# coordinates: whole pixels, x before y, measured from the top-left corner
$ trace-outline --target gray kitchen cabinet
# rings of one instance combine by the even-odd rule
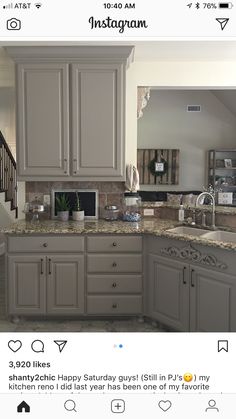
[[[7,261],[7,277],[8,311],[9,315],[63,315],[77,315],[84,314],[84,237],[75,235],[71,236],[40,235],[28,236],[8,236],[7,241],[7,248],[8,252]]]
[[[148,288],[149,300],[148,304],[150,317],[157,320],[166,325],[177,330],[186,331],[189,329],[189,283],[187,268],[183,263],[174,261],[170,259],[155,255],[150,254],[148,260],[149,265],[148,269],[149,275],[148,282],[149,290]]]
[[[69,68],[68,64],[58,63],[25,63],[23,64],[18,64],[17,71],[17,151],[18,173],[18,177],[33,176],[39,176],[46,180],[50,176],[69,176],[69,78],[68,76]]]
[[[128,46],[107,47],[97,47],[81,46],[79,47],[8,47],[7,51],[16,63],[17,83],[17,142],[18,178],[24,180],[58,180],[74,180],[79,178],[83,180],[125,180],[125,89],[126,69],[132,55],[133,48]]]
[[[24,256],[16,256],[10,255],[8,258],[8,274],[9,282],[8,286],[9,294],[9,315],[20,314],[67,314],[65,315],[79,314],[84,312],[84,255],[78,255],[71,256],[67,255],[53,255],[47,256],[43,255],[38,255],[24,254]]]
[[[19,314],[30,315],[34,314],[38,315],[46,313],[46,301],[45,297],[46,293],[46,260],[44,255],[39,255],[26,254],[22,255],[12,255],[8,256],[8,281],[7,285],[8,293],[8,311],[10,315],[15,314],[21,315]]]
[[[135,235],[97,235],[94,237],[88,235],[87,243],[87,314],[92,315],[142,315],[143,311],[143,289],[142,272],[143,268],[142,243],[142,237]]]
[[[235,309],[231,306],[236,304],[236,279],[234,276],[225,274],[221,272],[213,272],[207,269],[190,265],[190,331],[203,332],[222,332],[235,331],[233,324],[234,314]]]
[[[52,314],[83,314],[84,310],[84,255],[78,255],[72,256],[66,255],[50,255],[48,258],[47,287],[47,313]]]
[[[91,178],[95,177],[124,178],[124,110],[124,97],[125,93],[124,88],[124,83],[123,64],[81,64],[72,64],[72,130],[73,176],[81,176]]]
[[[213,251],[218,255],[211,254],[212,249],[198,248],[171,240],[165,239],[152,239],[146,265],[147,279],[146,293],[147,301],[145,310],[148,316],[176,330],[196,332],[223,332],[236,331],[236,278],[233,274],[233,257],[228,251],[226,258],[219,249]],[[221,261],[228,261],[228,265]],[[202,264],[207,267],[199,266]]]

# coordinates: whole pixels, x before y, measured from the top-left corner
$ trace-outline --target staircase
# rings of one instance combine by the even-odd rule
[[[15,218],[19,217],[18,216],[17,195],[17,188],[16,167],[16,163],[14,158],[0,130],[0,193],[5,193],[5,202],[10,202],[10,210],[15,212]]]

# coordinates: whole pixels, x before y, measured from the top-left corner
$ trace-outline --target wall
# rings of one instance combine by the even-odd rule
[[[236,61],[185,61],[179,62],[175,61],[167,61],[165,62],[134,62],[128,71],[127,76],[127,125],[126,129],[127,149],[127,157],[128,161],[136,164],[137,142],[137,117],[136,113],[137,91],[137,86],[158,86],[162,88],[170,87],[175,88],[181,87],[186,88],[214,88],[218,87],[227,88],[236,88]]]
[[[143,117],[138,120],[138,148],[176,148],[180,149],[180,174],[179,185],[162,186],[158,185],[159,190],[201,190],[207,183],[207,150],[217,148],[234,148],[236,136],[236,118],[212,92],[201,90],[153,90],[152,88],[150,99],[147,106],[143,112]],[[187,105],[201,105],[201,112],[187,112]],[[141,189],[151,189],[146,185],[142,185]],[[155,190],[157,186],[151,186]]]

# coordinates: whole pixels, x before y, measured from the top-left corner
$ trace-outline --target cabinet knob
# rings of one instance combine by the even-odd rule
[[[112,266],[115,267],[117,266],[117,263],[115,262],[113,262]]]
[[[44,242],[46,243],[43,243],[43,247],[46,247],[44,248],[48,247],[48,243]]]
[[[116,247],[117,245],[116,241],[115,243],[114,241],[112,244],[113,247]]]
[[[117,308],[117,304],[115,302],[113,305],[112,303],[112,308],[115,309]]]
[[[112,285],[113,288],[116,288],[117,286],[118,285],[114,282]]]

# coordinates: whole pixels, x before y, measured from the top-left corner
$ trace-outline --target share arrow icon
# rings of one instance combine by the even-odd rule
[[[62,352],[64,348],[67,343],[67,340],[54,340],[55,344],[58,346],[60,354]]]
[[[229,18],[216,18],[216,20],[219,24],[220,22],[221,30],[223,31],[229,20]]]

